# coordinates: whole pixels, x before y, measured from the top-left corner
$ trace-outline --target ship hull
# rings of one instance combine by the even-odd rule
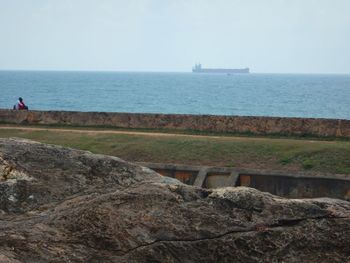
[[[250,72],[249,68],[239,69],[215,69],[204,68],[200,69],[193,69],[192,72],[195,73],[208,73],[225,74],[246,74],[250,73]]]

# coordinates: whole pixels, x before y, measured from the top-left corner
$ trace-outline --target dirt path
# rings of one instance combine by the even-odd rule
[[[98,130],[78,129],[56,128],[51,128],[29,127],[9,126],[0,125],[0,129],[14,130],[33,131],[43,131],[66,132],[71,132],[89,134],[118,134],[133,135],[137,135],[157,137],[179,137],[202,138],[216,139],[243,140],[247,140],[251,139],[258,140],[267,140],[264,138],[251,138],[245,137],[223,136],[216,136],[202,135],[180,134],[172,133],[150,132],[128,131],[106,130]]]
[[[0,125],[0,129],[14,130],[33,131],[43,131],[66,132],[70,132],[88,134],[92,135],[97,134],[111,134],[134,135],[146,136],[157,137],[173,137],[196,138],[201,138],[214,139],[236,141],[266,141],[270,140],[281,141],[294,141],[299,139],[279,138],[271,138],[257,137],[229,136],[201,135],[185,134],[173,133],[151,132],[134,131],[120,130],[103,130],[83,129],[75,128],[71,129],[63,128],[38,127],[10,126],[12,125]],[[319,142],[314,140],[301,139],[304,141],[310,143]],[[332,144],[336,142],[332,141],[322,141],[322,143],[328,143]]]

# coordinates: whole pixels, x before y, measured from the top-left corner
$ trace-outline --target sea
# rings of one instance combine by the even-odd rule
[[[194,114],[257,116],[300,117],[331,118],[350,119],[350,75],[266,74],[216,74],[170,73],[112,72],[17,71],[0,71],[0,108],[11,109],[18,98],[22,97],[31,110],[47,110],[115,112]]]

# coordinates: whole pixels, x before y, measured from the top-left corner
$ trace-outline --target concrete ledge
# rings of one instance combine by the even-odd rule
[[[203,187],[208,173],[208,168],[206,167],[204,167],[199,170],[197,175],[195,179],[194,186]]]
[[[145,163],[138,163],[137,164],[150,168],[163,175],[176,178],[185,183],[199,187],[212,188],[231,186],[245,186],[250,187],[284,197],[295,198],[303,198],[326,197],[350,200],[350,175],[339,175],[325,174],[316,176],[302,173],[288,173],[281,171],[255,170],[251,169],[239,169],[231,167],[216,167],[179,165],[173,164]]]
[[[339,137],[350,138],[350,120],[335,119],[295,118],[240,116],[199,115],[163,114],[122,113],[94,112],[47,111],[19,111],[0,109],[0,122],[12,124],[70,125],[75,126],[97,126],[125,128],[187,130],[206,132],[251,134],[260,135],[308,136],[325,137]]]

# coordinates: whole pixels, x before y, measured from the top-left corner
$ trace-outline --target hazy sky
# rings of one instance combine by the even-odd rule
[[[193,64],[199,62],[208,67],[250,67],[253,72],[302,73],[350,73],[350,0],[0,0],[0,69],[88,70],[159,71],[190,71]]]

